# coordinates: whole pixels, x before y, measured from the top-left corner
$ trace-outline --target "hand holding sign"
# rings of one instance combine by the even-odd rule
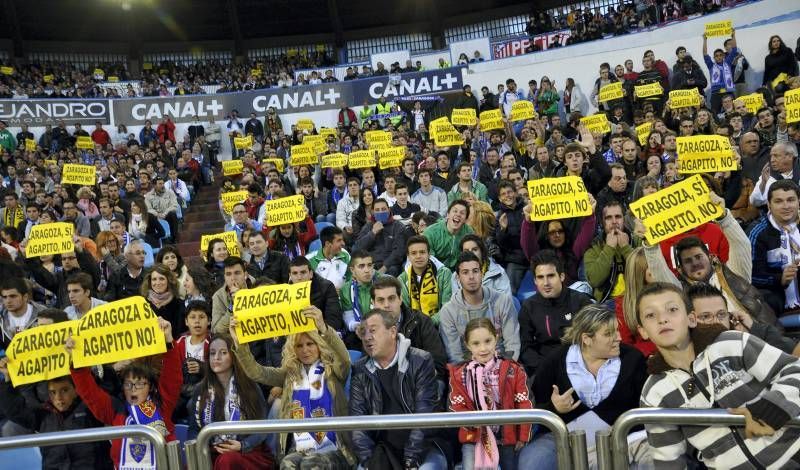
[[[327,327],[324,320],[322,311],[318,307],[311,305],[304,308],[301,313],[305,315],[308,319],[313,321],[319,333],[323,334]]]

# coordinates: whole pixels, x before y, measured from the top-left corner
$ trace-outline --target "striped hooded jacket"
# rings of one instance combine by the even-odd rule
[[[798,463],[792,459],[800,450],[800,428],[782,428],[786,422],[800,413],[800,362],[795,358],[749,334],[736,331],[726,331],[721,326],[701,327],[692,330],[691,335],[697,356],[690,371],[671,368],[658,353],[649,361],[650,375],[642,391],[641,406],[648,407],[709,409],[747,407],[754,419],[763,421],[777,431],[772,436],[749,439],[745,438],[744,427],[721,427],[680,426],[653,424],[646,427],[656,469],[683,469],[687,467],[687,452],[692,448],[699,450],[699,457],[709,468],[742,469],[763,469],[798,468]]]

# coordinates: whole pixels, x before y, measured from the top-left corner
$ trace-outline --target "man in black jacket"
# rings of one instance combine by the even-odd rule
[[[406,338],[411,341],[411,346],[430,353],[434,361],[437,379],[441,381],[441,386],[440,390],[444,390],[444,386],[447,382],[447,358],[445,349],[440,336],[430,317],[409,308],[403,304],[401,295],[402,287],[400,283],[395,277],[384,276],[376,279],[371,288],[371,298],[374,307],[387,311],[397,319],[398,331]]]
[[[563,263],[551,250],[543,250],[534,257],[531,263],[537,294],[525,300],[519,314],[521,349],[520,360],[529,376],[533,377],[543,359],[551,352],[558,348],[565,328],[569,326],[575,313],[591,302],[591,298],[587,295],[564,286],[563,282],[565,278]]]
[[[498,245],[503,247],[501,251],[502,256],[499,261],[506,271],[510,281],[512,293],[516,293],[523,278],[528,268],[528,259],[521,247],[520,240],[522,222],[525,217],[522,210],[526,202],[517,197],[517,193],[513,183],[503,180],[498,184],[498,190],[500,206],[498,220],[494,234]]]
[[[307,281],[311,281],[311,303],[322,311],[325,323],[334,328],[338,333],[344,331],[344,323],[343,316],[336,288],[332,283],[316,273],[311,269],[311,265],[307,258],[302,256],[298,256],[291,261],[289,269],[289,283],[297,283]]]
[[[36,407],[29,406],[24,397],[10,382],[6,357],[0,360],[0,373],[5,378],[0,387],[0,410],[10,421],[39,433],[78,430],[103,426],[91,413],[78,395],[70,377],[66,376],[53,379],[47,382],[47,387],[50,398],[47,402]],[[54,469],[63,468],[100,470],[113,468],[108,457],[108,443],[104,441],[75,444],[46,446],[41,448],[43,469]]]
[[[351,416],[366,416],[380,414],[404,414],[429,413],[437,410],[440,395],[434,372],[434,362],[430,353],[413,347],[411,341],[399,332],[398,319],[393,313],[383,310],[373,309],[364,316],[362,339],[367,356],[361,358],[354,366],[351,384],[349,405]],[[361,466],[365,468],[389,468],[389,462],[396,462],[399,467],[407,469],[416,469],[424,465],[439,469],[447,468],[447,461],[441,443],[433,438],[433,431],[415,429],[411,430],[365,431],[353,431],[353,449]]]
[[[406,241],[411,235],[411,229],[400,222],[394,221],[387,201],[383,199],[376,199],[373,206],[373,220],[364,225],[358,236],[354,246],[354,250],[363,250],[368,251],[372,254],[376,269],[380,274],[399,275],[402,270],[406,257]]]
[[[474,109],[477,114],[479,106],[477,98],[472,94],[470,85],[464,85],[462,94],[458,96],[458,97],[454,105],[454,109]]]
[[[252,256],[247,266],[247,273],[255,279],[262,277],[267,277],[278,283],[286,283],[289,278],[289,259],[283,253],[269,249],[268,245],[263,232],[259,230],[251,230],[248,245],[250,252]]]

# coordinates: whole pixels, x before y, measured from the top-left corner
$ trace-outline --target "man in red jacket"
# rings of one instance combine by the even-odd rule
[[[161,121],[157,128],[157,135],[160,143],[164,144],[165,140],[169,140],[174,143],[175,141],[175,125],[169,116],[165,116]]]
[[[92,132],[91,137],[92,140],[95,144],[100,145],[104,148],[110,143],[110,137],[107,131],[103,129],[101,121],[95,121],[96,129]]]

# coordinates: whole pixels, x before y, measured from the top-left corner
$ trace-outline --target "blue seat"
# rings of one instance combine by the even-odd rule
[[[800,328],[800,314],[794,314],[781,317],[777,319],[784,328],[788,328],[795,329]]]
[[[188,438],[188,425],[184,424],[175,424],[175,435],[178,440],[181,444],[181,448]]]
[[[521,304],[519,299],[516,297],[512,297],[512,302],[513,302],[516,313],[518,314],[521,308]]]
[[[516,299],[521,303],[526,299],[534,295],[536,291],[533,281],[532,272],[528,270],[522,280],[516,295]]]
[[[159,219],[159,221],[164,230],[165,234],[162,238],[162,240],[165,239],[171,238],[171,232],[169,224],[164,220],[163,219]]]
[[[319,238],[317,238],[310,243],[308,250],[309,253],[312,252],[320,250],[323,247]]]
[[[361,351],[353,350],[348,350],[350,358],[351,365],[350,372],[346,381],[344,389],[346,394],[349,399],[350,384],[352,373],[353,366],[357,360],[361,358],[363,354]]]
[[[333,226],[334,225],[328,222],[315,222],[315,227],[318,234],[324,229],[324,228]]]
[[[42,460],[41,453],[38,447],[31,447],[27,448],[21,448],[9,449],[0,451],[0,470],[35,469],[42,467]]]
[[[154,255],[154,251],[151,245],[147,243],[143,242],[141,244],[145,252],[144,268],[150,268],[155,262]]]

